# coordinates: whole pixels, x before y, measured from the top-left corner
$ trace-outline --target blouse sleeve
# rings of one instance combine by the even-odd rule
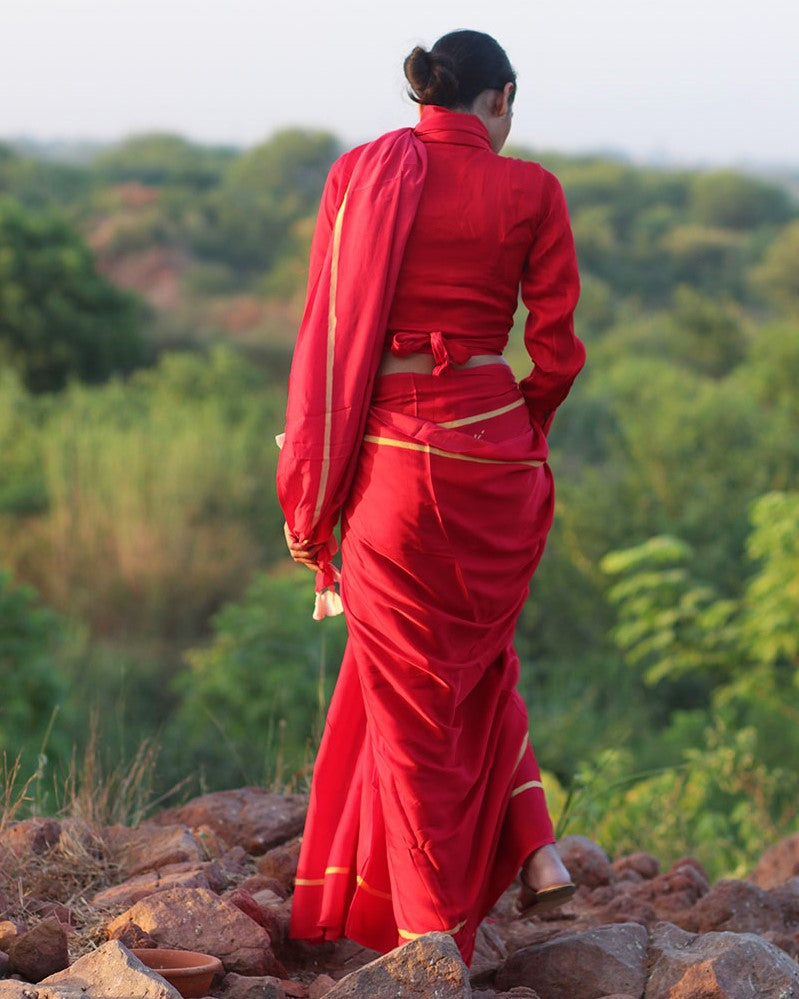
[[[566,397],[575,378],[585,363],[585,348],[574,332],[573,315],[579,296],[579,279],[575,249],[565,198],[560,184],[553,174],[546,172],[541,215],[525,265],[521,283],[522,300],[529,311],[525,327],[524,342],[533,363],[532,372],[519,383],[531,416],[548,433],[555,410]]]
[[[334,163],[329,173],[323,191],[311,244],[305,309],[296,346],[289,384],[289,401],[285,439],[278,464],[277,488],[279,500],[290,529],[294,535],[312,544],[326,543],[328,555],[333,554],[336,546],[332,536],[338,517],[338,507],[326,504],[311,515],[310,494],[318,486],[316,469],[319,431],[317,412],[324,398],[324,387],[318,387],[321,376],[319,358],[324,355],[325,343],[318,342],[317,329],[310,320],[318,285],[323,280],[334,228],[346,192],[348,177],[347,166],[351,157],[346,155]]]

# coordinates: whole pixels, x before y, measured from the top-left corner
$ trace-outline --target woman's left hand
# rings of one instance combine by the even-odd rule
[[[296,563],[304,565],[315,572],[319,570],[318,559],[318,554],[325,544],[310,545],[306,542],[302,542],[293,535],[289,528],[287,523],[284,523],[284,534],[289,552],[292,558]]]

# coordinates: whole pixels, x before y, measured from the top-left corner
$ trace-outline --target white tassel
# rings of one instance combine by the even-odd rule
[[[316,593],[313,615],[313,619],[317,621],[321,620],[325,618],[339,615],[343,613],[343,606],[340,595],[333,589],[326,589],[321,592]]]

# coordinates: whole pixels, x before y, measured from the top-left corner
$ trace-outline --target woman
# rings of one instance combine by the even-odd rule
[[[584,361],[584,349],[572,330],[579,280],[566,206],[558,180],[538,165],[498,156],[510,129],[516,77],[501,46],[482,32],[457,31],[440,38],[429,52],[416,47],[404,63],[413,98],[421,105],[419,125],[391,133],[341,156],[328,176],[312,246],[307,304],[292,366],[285,440],[277,473],[291,557],[317,570],[318,614],[323,617],[335,581],[333,528],[341,518],[341,593],[350,635],[317,759],[293,902],[292,936],[320,940],[345,936],[382,952],[429,931],[451,932],[468,964],[480,921],[522,868],[521,906],[535,911],[563,901],[574,889],[557,853],[535,757],[527,739],[527,711],[516,689],[520,665],[512,645],[514,628],[550,526],[554,499],[545,438],[553,416]],[[529,312],[524,336],[534,369],[519,385],[502,357],[520,290]]]

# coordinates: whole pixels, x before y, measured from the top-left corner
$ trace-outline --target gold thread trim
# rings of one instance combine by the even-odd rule
[[[398,931],[399,936],[407,940],[414,940],[432,931],[428,931],[417,933],[399,928]],[[439,930],[434,932],[442,932],[453,936],[459,932],[466,924],[466,919],[464,919],[454,927],[450,929]]]
[[[448,429],[464,426],[503,415],[519,407],[525,406],[525,400],[521,399],[507,405],[481,414],[459,419],[436,424],[441,427]]]
[[[336,330],[337,324],[336,305],[338,278],[338,269],[342,227],[347,198],[346,192],[334,222],[331,261],[328,318],[325,394],[325,420],[323,438],[323,451],[318,496],[313,517],[314,524],[319,519],[324,501],[330,469],[330,448],[332,428],[333,384],[334,359]]]
[[[324,885],[326,879],[313,879],[295,878],[294,884],[299,887],[308,886],[319,886]]]
[[[350,868],[346,867],[331,866],[325,869],[325,875],[334,874],[346,874],[350,873]]]
[[[358,886],[367,892],[379,898],[391,901],[392,899],[392,895],[371,887],[360,875],[357,875],[356,880]]]
[[[456,460],[495,465],[522,465],[536,467],[543,465],[542,461],[520,459],[515,461],[482,458],[474,456],[456,454],[428,445],[424,445],[388,438],[371,435],[364,435],[364,442],[426,453]]]
[[[521,744],[514,766],[513,770],[514,774],[518,767],[523,757],[528,744],[529,736],[529,732],[526,732]]]
[[[529,789],[536,788],[544,789],[543,784],[539,781],[531,781],[519,786],[512,791],[510,795],[511,798]]]

